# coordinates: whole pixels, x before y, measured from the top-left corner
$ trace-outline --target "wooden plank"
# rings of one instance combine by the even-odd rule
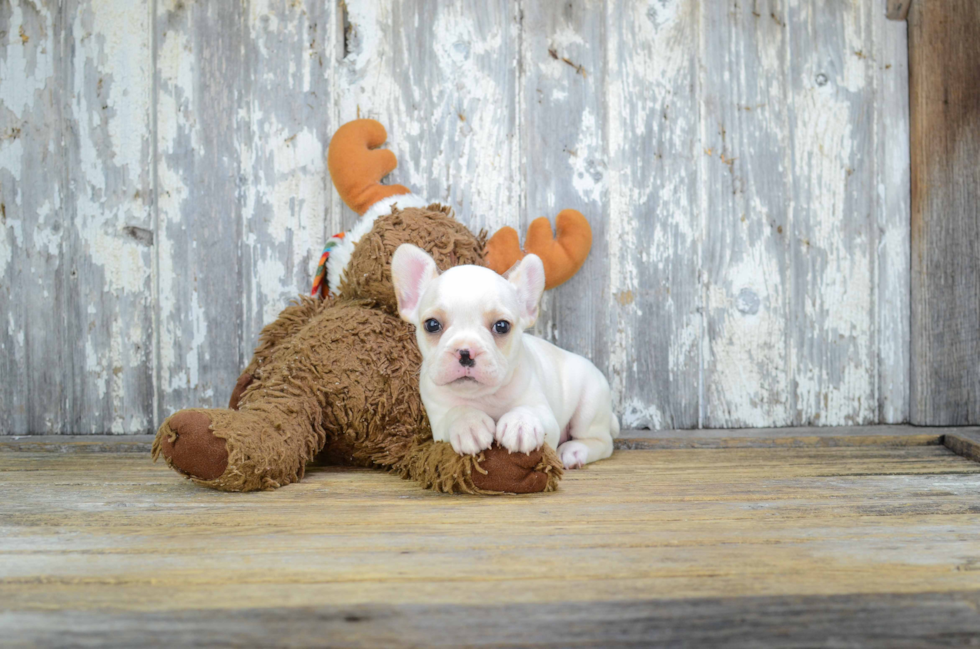
[[[0,626],[16,638],[14,646],[50,646],[71,643],[106,646],[134,646],[161,639],[178,646],[251,645],[280,645],[430,647],[610,647],[687,646],[710,647],[797,647],[825,645],[828,638],[841,645],[889,649],[967,646],[980,634],[980,619],[976,614],[980,599],[976,590],[948,593],[720,598],[543,604],[514,603],[489,606],[363,605],[261,608],[221,612],[185,610],[162,613],[56,611],[0,614]]]
[[[0,434],[68,431],[72,392],[64,370],[72,368],[73,335],[67,331],[66,311],[77,277],[69,260],[67,207],[66,162],[62,152],[66,106],[64,41],[62,37],[64,18],[60,2],[50,1],[0,3]]]
[[[0,180],[3,230],[14,235],[13,247],[0,252],[5,277],[2,300],[11,300],[3,348],[10,348],[10,367],[2,374],[14,382],[0,390],[11,403],[0,406],[0,433],[51,432],[129,432],[146,430],[152,423],[152,363],[153,322],[150,275],[152,250],[150,101],[152,81],[148,2],[132,3],[116,11],[94,10],[89,2],[76,2],[59,9],[36,3],[7,4],[6,27],[0,27],[7,45],[4,122],[2,128],[8,178]],[[133,28],[119,31],[119,23]]]
[[[154,435],[127,434],[129,435],[64,435],[4,436],[0,437],[0,453],[9,452],[24,452],[33,453],[44,452],[67,453],[150,453]]]
[[[242,348],[244,275],[255,270],[242,267],[239,251],[243,238],[242,173],[240,158],[243,138],[250,136],[243,118],[245,17],[242,3],[188,3],[181,0],[159,0],[155,17],[156,69],[156,167],[157,205],[155,296],[159,313],[155,355],[158,398],[157,420],[178,409],[194,406],[224,406],[235,381],[246,361]]]
[[[790,56],[784,4],[774,3],[759,11],[758,3],[743,3],[729,11],[705,11],[701,13],[700,98],[701,105],[700,206],[703,221],[701,263],[704,299],[702,426],[716,428],[789,425],[796,422],[791,320],[788,311],[792,293],[794,239],[790,225],[796,169],[790,157],[792,129],[785,67]]]
[[[793,4],[776,3],[763,10],[749,3],[731,12],[704,12],[702,98],[705,236],[704,251],[706,310],[704,425],[723,427],[762,425],[855,425],[878,419],[875,267],[878,241],[874,192],[876,177],[875,78],[872,9],[867,3]]]
[[[566,284],[545,294],[535,333],[564,348],[592,359],[605,370],[608,366],[608,342],[604,323],[610,300],[606,286],[610,260],[607,238],[608,209],[607,180],[608,166],[604,127],[606,123],[604,5],[601,1],[570,4],[532,3],[522,7],[519,93],[523,200],[526,208],[511,217],[511,224],[523,235],[532,220],[546,216],[554,225],[554,217],[564,208],[578,209],[590,222],[593,234],[593,248],[582,269]]]
[[[698,7],[697,3],[649,4],[621,2],[607,6],[606,127],[608,210],[605,247],[592,254],[608,255],[608,271],[593,278],[593,295],[602,299],[592,303],[597,331],[606,341],[599,347],[599,367],[607,370],[624,427],[693,428],[699,425],[701,329],[699,272],[700,212],[697,187],[701,181],[697,156],[699,132],[697,88],[698,52],[689,45],[699,40]],[[577,326],[573,319],[563,321],[566,328]]]
[[[485,227],[492,232],[504,225],[515,225],[521,211],[517,106],[518,45],[520,33],[516,6],[503,0],[495,0],[464,6],[445,1],[395,0],[389,3],[345,2],[346,45],[338,82],[341,123],[360,117],[375,117],[387,127],[390,147],[399,158],[399,167],[390,177],[391,182],[403,184],[424,198],[450,205],[458,218],[476,232]],[[356,216],[347,209],[340,225],[346,229],[355,222]]]
[[[945,446],[958,455],[974,461],[980,462],[980,431],[973,429],[955,429],[955,432],[946,433],[943,438]]]
[[[980,164],[980,86],[976,75],[980,65],[980,4],[967,0],[919,0],[913,4],[909,20],[909,58],[912,178],[912,220],[911,231],[912,269],[911,422],[921,424],[960,425],[980,423],[980,332],[977,315],[980,310]]]
[[[875,206],[876,169],[875,80],[873,22],[881,10],[866,2],[807,3],[785,14],[790,60],[787,70],[791,157],[786,161],[794,174],[793,204],[784,230],[792,261],[792,287],[786,307],[790,325],[789,349],[795,425],[857,425],[875,422],[878,416],[877,369],[878,358],[875,271],[879,239]]]
[[[341,54],[342,36],[337,24],[337,3],[284,0],[265,0],[248,4],[245,72],[242,102],[248,136],[242,140],[243,194],[242,248],[244,327],[241,343],[241,357],[248,361],[263,326],[276,318],[281,310],[298,294],[308,292],[325,238],[336,231],[326,232],[326,221],[332,212],[334,192],[326,166],[328,140],[339,125],[336,118],[335,66]]]
[[[800,427],[745,429],[704,429],[685,431],[645,430],[626,430],[616,442],[616,449],[717,448],[768,448],[791,447],[807,448],[845,446],[914,446],[942,444],[945,436],[963,429],[924,428],[909,426],[861,426],[857,427]]]
[[[154,316],[152,281],[154,242],[152,155],[152,96],[153,77],[151,1],[139,0],[112,7],[90,0],[65,3],[66,98],[65,155],[68,183],[64,216],[67,227],[67,252],[73,278],[66,311],[72,366],[64,369],[64,381],[72,392],[70,413],[64,424],[70,433],[135,433],[155,429],[153,364]]]
[[[980,465],[935,446],[908,448],[757,449],[629,451],[569,474],[558,493],[506,498],[451,497],[421,490],[414,484],[369,470],[314,469],[304,481],[270,493],[226,494],[196,487],[163,467],[127,454],[0,453],[0,601],[8,602],[0,625],[52,611],[132,615],[200,610],[221,618],[228,610],[420,605],[489,606],[514,604],[515,592],[526,606],[698,598],[804,597],[841,595],[950,593],[977,589],[976,492],[980,485]]]
[[[909,93],[907,25],[884,20],[878,12],[872,14],[876,55],[872,64],[876,71],[875,107],[876,111],[877,180],[876,185],[877,224],[879,235],[876,256],[876,286],[875,307],[877,312],[876,329],[878,370],[877,375],[877,423],[901,423],[909,420],[909,369],[911,327],[910,212]]]

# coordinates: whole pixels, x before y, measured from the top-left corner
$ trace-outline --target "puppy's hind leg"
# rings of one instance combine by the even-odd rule
[[[565,469],[573,469],[580,468],[586,464],[610,457],[613,450],[613,442],[606,429],[604,432],[605,438],[601,437],[603,430],[597,430],[594,437],[575,437],[561,445],[557,449]]]
[[[610,457],[613,450],[613,438],[619,435],[619,423],[612,411],[610,394],[608,387],[604,386],[584,398],[580,407],[570,424],[570,440],[559,446],[557,450],[565,468],[570,469],[580,468],[586,464]]]

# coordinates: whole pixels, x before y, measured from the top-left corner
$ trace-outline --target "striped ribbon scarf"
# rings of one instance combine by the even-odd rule
[[[315,297],[326,298],[330,295],[330,288],[327,281],[327,263],[332,250],[343,240],[345,233],[342,232],[331,237],[326,243],[317,267],[312,286],[311,296]]]

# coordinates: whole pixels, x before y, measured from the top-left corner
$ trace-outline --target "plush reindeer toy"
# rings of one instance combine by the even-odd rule
[[[327,160],[334,184],[344,201],[362,217],[352,230],[331,239],[313,297],[301,297],[264,328],[252,360],[237,382],[228,409],[186,409],[173,414],[160,425],[153,447],[153,459],[162,456],[172,468],[203,486],[230,491],[273,489],[301,479],[307,464],[316,458],[326,463],[382,468],[439,491],[477,493],[554,491],[561,476],[561,462],[548,445],[527,455],[493,447],[477,455],[459,455],[446,442],[434,442],[419,393],[418,377],[421,360],[412,326],[399,319],[390,268],[391,257],[400,244],[412,243],[429,253],[442,271],[461,264],[482,265],[503,273],[530,251],[543,258],[548,289],[570,278],[584,262],[591,245],[591,230],[580,213],[565,209],[557,218],[557,236],[545,217],[531,224],[522,252],[516,231],[505,227],[487,242],[455,220],[448,207],[423,201],[400,185],[383,185],[378,182],[398,164],[393,153],[379,148],[387,138],[384,127],[374,120],[358,120],[342,126],[331,141]]]

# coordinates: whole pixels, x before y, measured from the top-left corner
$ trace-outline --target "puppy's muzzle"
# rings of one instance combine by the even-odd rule
[[[470,368],[474,367],[476,362],[468,349],[462,349],[458,351],[458,361],[461,366]]]

